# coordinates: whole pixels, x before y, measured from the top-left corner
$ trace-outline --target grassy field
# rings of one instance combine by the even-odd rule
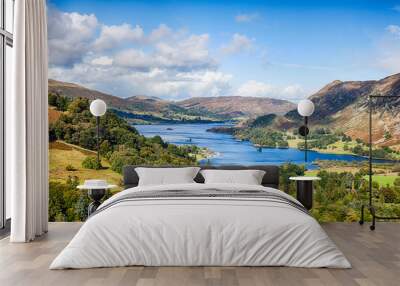
[[[289,147],[290,148],[297,148],[298,143],[304,142],[304,139],[301,139],[297,138],[295,139],[291,139],[287,140]]]
[[[327,146],[328,149],[318,149],[316,150],[322,153],[326,153],[345,154],[353,154],[352,152],[348,150],[344,150],[344,146],[347,145],[349,149],[354,147],[357,146],[357,142],[356,141],[346,142],[340,141],[338,141],[334,143]]]
[[[305,171],[305,176],[311,177],[312,176],[317,176],[317,175],[319,171],[320,170],[307,170],[309,171]]]
[[[373,175],[372,181],[375,182],[376,182],[382,187],[389,185],[389,186],[393,186],[395,179],[399,177],[398,175]],[[365,176],[366,181],[367,180],[369,179],[368,176]]]
[[[104,169],[100,170],[84,169],[81,164],[84,159],[88,156],[96,156],[96,152],[82,148],[78,146],[59,141],[55,142],[51,142],[49,148],[50,168],[49,172],[50,180],[55,181],[65,181],[70,176],[77,176],[82,184],[85,179],[104,179],[113,184],[121,186],[122,184],[122,178],[121,174],[112,171],[108,162],[104,159],[102,159],[102,164]],[[197,160],[205,159],[213,156],[215,153],[205,148],[196,155]],[[73,167],[76,171],[68,171],[67,166]]]
[[[85,179],[102,179],[106,180],[110,183],[121,186],[122,181],[122,176],[108,168],[111,166],[103,158],[102,163],[104,169],[100,170],[85,169],[81,165],[82,161],[88,156],[96,156],[95,152],[81,148],[77,146],[68,144],[60,141],[50,143],[49,149],[50,166],[49,171],[50,180],[57,181],[65,181],[70,176],[77,176],[82,184]],[[76,169],[76,171],[67,171],[66,168],[69,165]]]
[[[398,175],[391,173],[392,174],[377,175],[373,175],[373,181],[376,182],[382,187],[389,185],[389,186],[393,186],[395,179],[399,177]],[[318,172],[318,170],[308,170],[310,171],[306,171],[305,175],[308,176],[317,176]],[[367,175],[363,177],[368,181],[368,175]],[[329,170],[327,171],[333,172],[336,170]],[[342,173],[344,171],[342,170],[341,170]],[[340,171],[336,171],[339,172],[341,172]]]
[[[347,144],[348,148],[352,148],[356,146],[357,144],[355,141],[347,142],[338,141],[334,143],[327,146],[327,149],[312,148],[313,151],[316,151],[321,153],[338,154],[346,154],[353,155],[353,153],[352,152],[348,150],[344,150],[344,145]],[[297,148],[298,143],[303,143],[305,139],[295,138],[297,139],[293,139],[287,140],[290,148]],[[311,142],[311,140],[308,141]]]

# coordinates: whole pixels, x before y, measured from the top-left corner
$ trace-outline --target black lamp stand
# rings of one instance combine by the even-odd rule
[[[388,96],[374,95],[370,95],[368,104],[369,106],[369,191],[368,189],[369,194],[369,198],[368,205],[362,204],[361,209],[361,217],[359,222],[361,226],[364,222],[364,210],[366,207],[372,216],[372,223],[370,227],[371,230],[375,230],[376,219],[385,220],[395,220],[400,219],[400,217],[385,217],[376,215],[376,210],[373,204],[372,197],[372,172],[373,174],[372,165],[372,117],[373,105],[372,100],[375,98],[400,98],[397,96]]]
[[[302,125],[299,129],[299,134],[304,137],[305,142],[304,149],[305,162],[307,163],[308,160],[307,153],[308,148],[307,143],[307,136],[309,133],[308,122],[308,118],[306,115],[304,118],[304,125]]]
[[[98,116],[96,116],[97,133],[96,143],[97,147],[97,164],[98,168],[100,165],[100,161],[99,148],[99,144],[100,128],[100,117]]]

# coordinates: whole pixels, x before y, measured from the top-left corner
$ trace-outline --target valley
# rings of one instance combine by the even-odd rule
[[[252,97],[210,97],[192,98],[180,101],[169,101],[154,97],[139,95],[123,98],[87,88],[78,84],[63,82],[49,79],[49,93],[61,95],[71,99],[80,97],[92,100],[97,98],[105,101],[111,110],[115,111],[118,115],[133,124],[161,124],[170,123],[174,124],[187,123],[204,123],[230,121],[238,122],[245,119],[265,114],[283,114],[295,108],[295,104],[288,101],[268,98]]]

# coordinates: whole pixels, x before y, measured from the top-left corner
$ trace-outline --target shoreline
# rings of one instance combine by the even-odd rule
[[[232,132],[236,127],[225,127],[211,128],[207,130],[207,132],[220,133],[231,135],[235,140],[240,141],[247,141],[251,143],[253,147],[257,148],[278,149],[295,149],[300,151],[304,151],[304,150],[297,148],[297,142],[304,141],[301,139],[295,139],[287,140],[289,146],[285,147],[281,147],[277,146],[275,147],[258,144],[252,143],[249,139],[245,139],[241,138],[235,136]],[[367,160],[370,158],[367,156],[359,155],[354,153],[342,150],[338,151],[329,150],[323,149],[308,149],[309,152],[316,152],[321,154],[334,155],[345,155],[357,157],[362,158]],[[373,158],[373,161],[385,161],[388,163],[396,163],[397,161],[396,159],[380,158]]]
[[[200,152],[196,154],[196,161],[199,162],[204,160],[208,160],[212,158],[218,157],[220,155],[219,153],[212,150],[208,148],[204,147],[197,147],[200,148]]]
[[[251,143],[251,141],[247,139],[242,139],[238,138],[231,134],[224,132],[212,132],[215,130],[209,130],[214,127],[218,126],[220,131],[221,123],[198,123],[200,124],[193,124],[202,126],[201,129],[205,129],[204,131],[216,134],[221,133],[227,134],[230,140],[238,142],[239,141],[253,148],[259,149],[263,148],[273,150],[271,149],[281,150],[283,153],[286,150],[295,150],[296,152],[300,152],[304,151],[298,148],[296,143],[297,143],[303,140],[299,139],[293,139],[288,141],[289,146],[276,147],[272,147],[262,146],[255,144]],[[343,158],[333,158],[332,161],[361,161],[368,162],[368,157],[350,153],[348,152],[341,152],[337,150],[312,150],[311,148],[310,152],[314,152],[319,154],[313,156],[325,155],[329,155],[333,157],[337,156]],[[206,147],[209,148],[207,151],[203,150],[198,152],[196,156],[196,161],[205,161],[208,159],[214,158],[220,155],[216,153],[212,150],[214,146],[208,145],[210,146],[199,147],[202,148]],[[153,126],[159,125],[162,132],[169,136],[174,134],[174,125],[177,126],[182,125],[170,124],[154,124]],[[383,158],[373,158],[374,163],[384,163],[393,164],[397,162],[396,160],[387,159]],[[148,133],[150,134],[144,136],[154,136],[155,132],[157,128]],[[168,126],[170,126],[172,130],[170,134],[164,130]],[[136,125],[140,130],[140,126],[147,128],[143,125]],[[181,124],[184,125],[192,125],[192,123],[186,123],[188,124]],[[226,127],[230,128],[229,124],[228,126],[224,125],[226,131]],[[181,144],[188,144],[187,141]],[[151,126],[153,125],[145,125],[147,126]],[[179,136],[183,136],[181,133]],[[292,161],[289,158],[288,161]],[[228,140],[225,136],[224,138]],[[139,133],[141,133],[139,129]],[[143,135],[147,133],[145,132]]]

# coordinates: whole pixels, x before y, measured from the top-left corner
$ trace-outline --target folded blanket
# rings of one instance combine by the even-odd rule
[[[262,200],[284,204],[291,206],[307,214],[309,213],[306,208],[300,203],[281,194],[265,190],[247,189],[231,191],[221,188],[205,188],[201,190],[171,190],[157,191],[135,192],[126,193],[114,200],[108,201],[101,205],[92,215],[93,216],[103,211],[120,203],[130,201],[150,200],[155,199],[169,199],[180,200],[197,198],[195,199],[209,199],[213,198],[217,199],[220,198],[241,199],[252,200],[250,199]]]

